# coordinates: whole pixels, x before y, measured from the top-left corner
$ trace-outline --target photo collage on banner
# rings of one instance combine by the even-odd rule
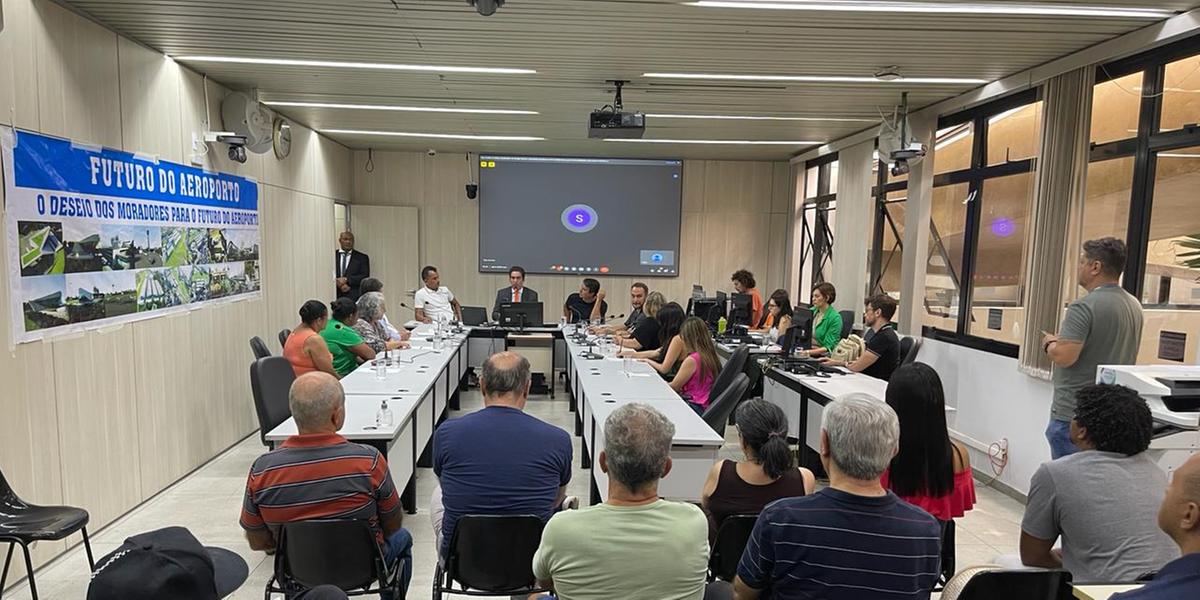
[[[18,343],[107,324],[135,320],[209,301],[258,294],[261,286],[258,186],[253,180],[18,130],[0,128],[3,157],[13,343]]]

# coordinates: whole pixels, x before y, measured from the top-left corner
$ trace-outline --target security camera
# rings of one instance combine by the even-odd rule
[[[469,183],[465,185],[466,194],[467,198],[473,200],[477,198],[478,190],[478,185],[474,183]]]
[[[438,155],[436,149],[431,148],[427,150],[427,155],[430,156],[434,156]]]
[[[893,177],[897,177],[908,174],[911,168],[907,160],[897,160],[891,167],[890,172]]]
[[[228,158],[232,161],[240,163],[246,163],[247,157],[245,146],[241,145],[230,144],[228,147]]]
[[[498,8],[504,5],[505,0],[467,0],[467,4],[475,7],[478,13],[483,16],[490,16],[494,14]]]

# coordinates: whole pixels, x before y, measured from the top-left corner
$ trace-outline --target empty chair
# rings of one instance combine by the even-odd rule
[[[737,567],[750,536],[758,515],[754,514],[739,514],[726,517],[718,530],[716,538],[712,546],[709,564],[709,580],[718,579],[725,581],[732,582],[737,573]]]
[[[254,355],[255,359],[259,359],[271,356],[271,353],[263,340],[259,336],[250,337],[250,346]]]
[[[1009,600],[1019,598],[1023,600],[1071,600],[1073,596],[1071,588],[1071,573],[1061,570],[1003,570],[997,567],[993,570],[986,567],[970,567],[952,578],[945,587],[942,594],[943,600]]]
[[[848,310],[843,310],[838,312],[840,313],[842,320],[842,329],[840,335],[840,339],[845,339],[851,334],[854,322],[854,318],[855,316],[854,311]]]
[[[330,519],[292,522],[281,525],[273,572],[265,588],[267,597],[274,593],[282,593],[289,597],[320,585],[335,585],[351,596],[374,594],[390,590],[396,598],[404,598],[403,560],[398,560],[390,568],[372,530],[365,520]],[[336,560],[331,559],[330,549],[336,549]]]
[[[281,356],[269,356],[257,360],[251,364],[250,371],[251,387],[260,427],[260,438],[265,447],[271,445],[265,438],[266,434],[291,416],[288,397],[291,385],[295,378],[294,372],[288,360]]]
[[[710,397],[714,398],[720,395],[733,381],[737,374],[742,373],[749,356],[749,349],[747,345],[742,344],[735,350],[720,371],[714,381],[710,393]]]
[[[719,396],[711,397],[710,404],[702,416],[705,422],[719,435],[724,436],[726,424],[731,414],[746,391],[749,385],[749,379],[745,374],[738,372],[731,385]]]
[[[901,365],[909,364],[915,361],[920,347],[922,343],[920,339],[910,336],[906,336],[901,339],[900,348]]]
[[[31,598],[35,600],[39,598],[35,580],[29,545],[38,541],[59,541],[77,532],[81,532],[89,566],[94,571],[95,565],[86,526],[89,520],[89,513],[83,509],[66,506],[41,506],[29,504],[20,499],[0,471],[0,542],[8,542],[8,550],[3,570],[0,574],[0,597],[7,583],[7,577],[15,545],[21,546],[24,556]]]
[[[281,349],[286,346],[286,342],[288,338],[291,334],[291,330],[287,328],[283,328],[278,334],[278,338],[281,346]]]
[[[544,524],[539,517],[532,515],[465,515],[457,521],[448,552],[444,559],[444,567],[440,564],[435,571],[433,589],[433,600],[440,600],[444,594],[482,596],[526,595],[548,590],[538,587],[532,569],[533,556],[540,544]]]

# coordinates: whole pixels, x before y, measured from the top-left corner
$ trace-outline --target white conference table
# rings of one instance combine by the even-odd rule
[[[821,421],[824,406],[836,398],[849,393],[862,393],[884,402],[888,382],[867,375],[845,371],[841,374],[831,374],[827,377],[795,374],[777,367],[769,370],[763,380],[763,399],[781,408],[787,417],[789,437],[794,437],[799,441],[800,465],[808,464],[810,447],[814,452],[819,449]]]
[[[577,417],[577,434],[583,437],[581,460],[583,467],[591,469],[591,505],[607,499],[608,478],[597,465],[600,452],[604,449],[603,424],[609,415],[622,405],[637,402],[651,405],[665,415],[676,427],[671,449],[673,467],[671,473],[660,481],[659,494],[665,498],[695,502],[699,500],[702,487],[724,441],[723,436],[717,434],[670,387],[650,366],[639,361],[631,361],[627,372],[623,359],[609,358],[589,359],[582,356],[589,351],[587,345],[576,341],[567,330],[565,337],[567,348],[567,366]]]
[[[386,457],[393,480],[401,490],[401,500],[407,512],[416,513],[415,478],[417,466],[428,466],[433,433],[458,392],[459,384],[467,369],[467,332],[452,335],[440,350],[435,350],[431,340],[432,328],[424,325],[413,331],[411,349],[390,352],[393,363],[383,380],[379,378],[372,363],[364,363],[341,380],[346,396],[346,421],[339,433],[348,439],[376,447]],[[296,423],[290,418],[266,434],[267,442],[279,443],[296,434]],[[393,415],[392,427],[380,429],[376,425],[376,415],[385,398]]]

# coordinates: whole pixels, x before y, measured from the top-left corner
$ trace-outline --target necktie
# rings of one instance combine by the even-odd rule
[[[521,302],[520,301],[521,289],[515,289],[513,295],[513,301],[517,303]]]
[[[345,273],[348,266],[349,253],[344,251],[343,250],[341,257],[341,275],[345,277]]]

